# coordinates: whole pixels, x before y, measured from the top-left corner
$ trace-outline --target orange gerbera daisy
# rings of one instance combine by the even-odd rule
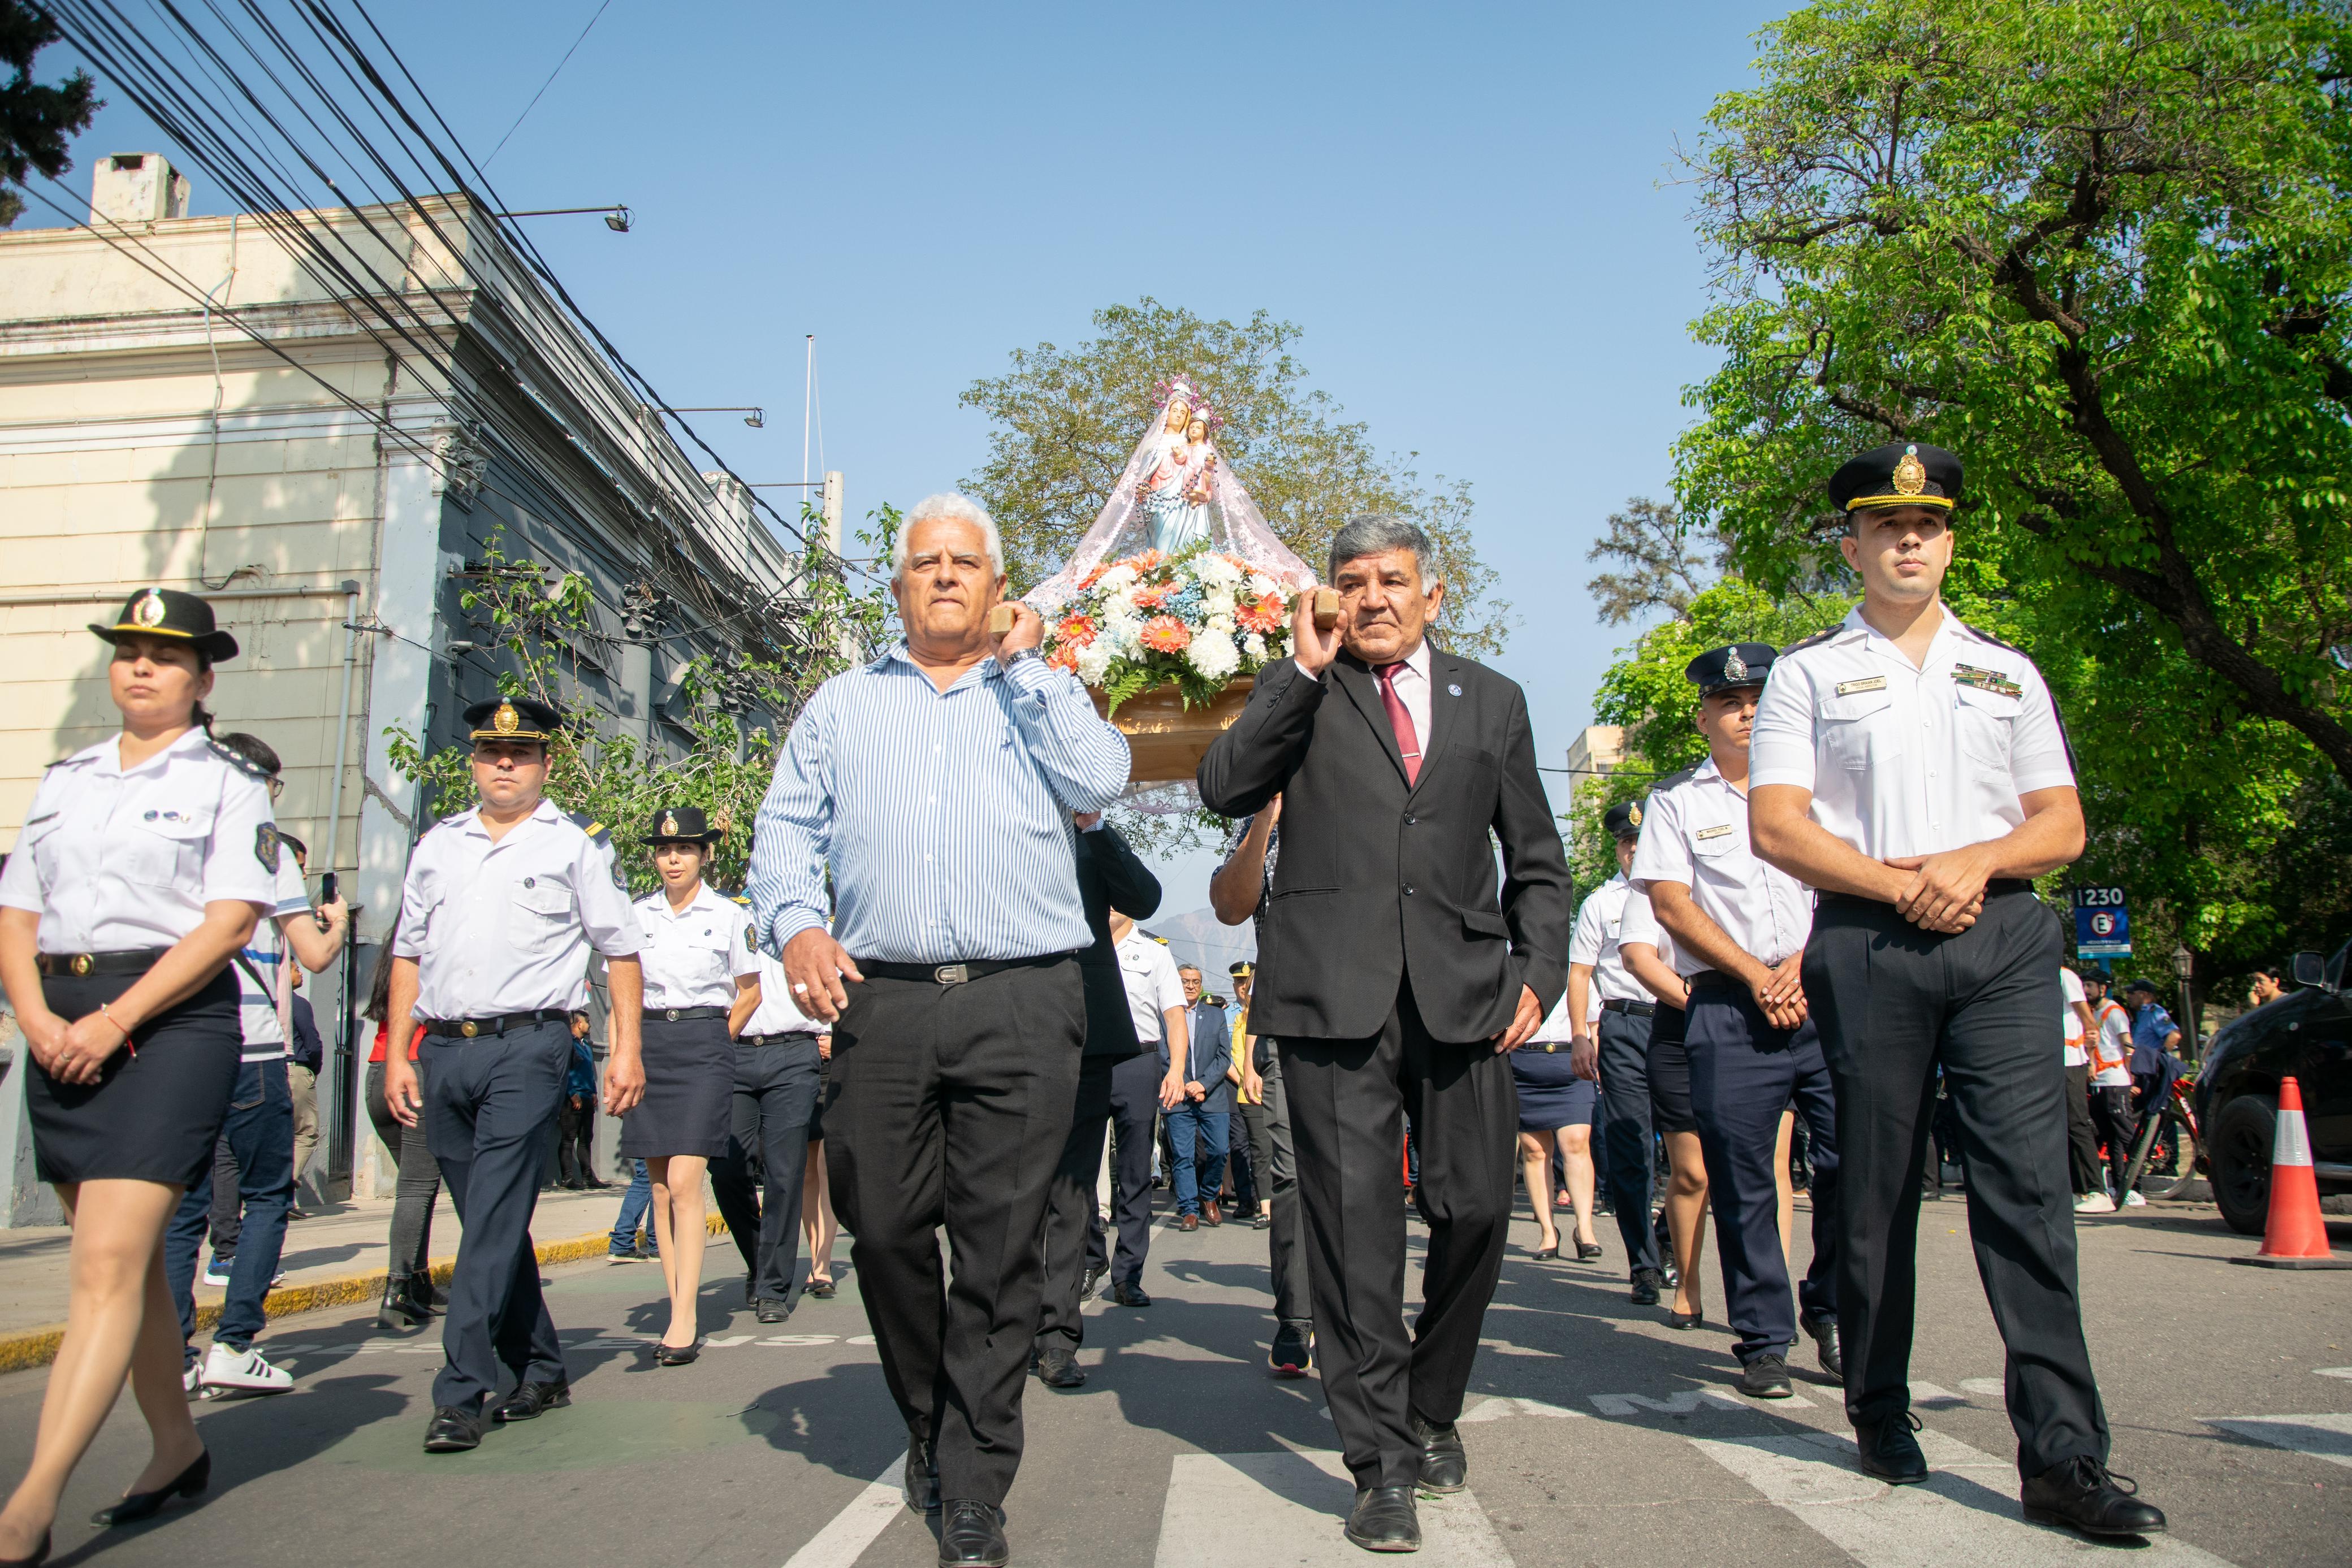
[[[1076,674],[1078,660],[1076,644],[1066,642],[1057,646],[1045,661],[1050,665]]]
[[[1268,594],[1253,602],[1238,606],[1235,612],[1235,622],[1244,630],[1263,633],[1276,632],[1284,622],[1287,610],[1280,595],[1276,592]]]
[[[1140,632],[1140,640],[1147,648],[1164,653],[1178,653],[1187,647],[1192,640],[1192,632],[1174,616],[1162,615],[1155,617],[1145,622]]]
[[[1097,637],[1098,630],[1097,622],[1084,614],[1074,614],[1066,618],[1055,629],[1055,635],[1058,643],[1073,649],[1090,645]]]
[[[1174,591],[1172,584],[1164,583],[1139,587],[1133,595],[1133,601],[1139,608],[1151,609],[1160,607]]]

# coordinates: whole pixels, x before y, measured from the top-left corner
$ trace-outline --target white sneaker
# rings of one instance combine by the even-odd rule
[[[2127,1207],[2146,1207],[2147,1201],[2145,1197],[2137,1189],[2126,1191],[2124,1200],[2124,1206]]]
[[[210,1347],[204,1364],[200,1381],[207,1387],[249,1393],[274,1393],[290,1390],[294,1383],[289,1374],[271,1364],[257,1348],[249,1347],[240,1352],[216,1343]]]
[[[2077,1197],[2074,1207],[2076,1214],[2109,1214],[2116,1211],[2116,1206],[2112,1198],[2103,1191]]]
[[[184,1366],[183,1381],[184,1392],[192,1396],[197,1395],[201,1388],[200,1363],[191,1362]]]

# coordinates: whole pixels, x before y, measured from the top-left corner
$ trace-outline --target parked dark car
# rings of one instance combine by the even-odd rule
[[[2294,965],[2294,989],[2229,1023],[2217,1032],[2195,1086],[2193,1103],[2203,1136],[2212,1193],[2224,1219],[2240,1233],[2260,1236],[2265,1228],[2280,1080],[2294,1076],[2305,1109],[2319,1190],[2324,1195],[2352,1192],[2352,1001],[2344,993],[2349,944],[2324,960],[2318,953],[2297,954]]]

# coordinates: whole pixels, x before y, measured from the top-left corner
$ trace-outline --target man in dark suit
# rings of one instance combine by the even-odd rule
[[[1231,1061],[1230,1030],[1222,999],[1203,994],[1202,975],[1197,967],[1186,964],[1178,970],[1186,1001],[1184,1013],[1187,1055],[1181,1078],[1174,1073],[1170,1042],[1163,1039],[1159,1052],[1162,1069],[1179,1086],[1181,1098],[1164,1117],[1171,1146],[1171,1177],[1181,1230],[1195,1231],[1201,1223],[1222,1224],[1216,1199],[1229,1147],[1232,1094],[1226,1072]],[[1203,1189],[1203,1166],[1210,1180]]]
[[[1123,1068],[1143,1078],[1141,1127],[1122,1129],[1122,1135],[1150,1143],[1155,1063],[1139,1043],[1109,926],[1113,909],[1135,920],[1152,915],[1161,900],[1161,885],[1114,828],[1102,824],[1099,812],[1076,816],[1076,859],[1078,890],[1094,942],[1078,955],[1087,1009],[1087,1028],[1072,1124],[1049,1189],[1042,1232],[1045,1285],[1031,1364],[1044,1383],[1055,1389],[1076,1389],[1087,1380],[1074,1359],[1083,1336],[1081,1306],[1087,1293],[1086,1251],[1097,1212],[1096,1193],[1117,1078]]]
[[[1454,1491],[1466,1485],[1466,1461],[1454,1427],[1504,1250],[1509,1214],[1517,1103],[1505,1052],[1529,1037],[1565,989],[1571,921],[1570,884],[1556,823],[1538,778],[1524,694],[1513,682],[1425,641],[1444,587],[1423,575],[1430,542],[1410,521],[1374,514],[1350,518],[1333,541],[1329,569],[1342,605],[1336,627],[1318,630],[1304,593],[1292,624],[1293,654],[1265,668],[1239,720],[1212,745],[1197,773],[1203,803],[1227,817],[1255,812],[1283,794],[1283,847],[1262,931],[1252,1028],[1276,1040],[1290,1100],[1323,1386],[1357,1490],[1347,1538],[1370,1551],[1413,1551],[1420,1542],[1414,1490]],[[1402,1322],[1406,1238],[1394,1187],[1408,1116],[1421,1157],[1420,1210],[1429,1228],[1423,1309],[1409,1341]]]

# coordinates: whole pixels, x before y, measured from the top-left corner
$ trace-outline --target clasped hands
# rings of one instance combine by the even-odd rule
[[[1164,1110],[1174,1110],[1187,1102],[1199,1103],[1205,1100],[1206,1087],[1199,1082],[1183,1079],[1181,1064],[1173,1064],[1160,1085],[1160,1103]]]
[[[1955,936],[1972,927],[1982,910],[1986,888],[1996,867],[1983,844],[1929,855],[1890,858],[1885,863],[1895,872],[1913,873],[1892,901],[1899,914],[1927,931]]]
[[[45,1009],[37,1018],[28,1011],[19,1017],[31,1055],[47,1074],[61,1082],[79,1085],[98,1082],[107,1061],[124,1046],[129,1035],[101,1012],[95,1011],[70,1022]]]

